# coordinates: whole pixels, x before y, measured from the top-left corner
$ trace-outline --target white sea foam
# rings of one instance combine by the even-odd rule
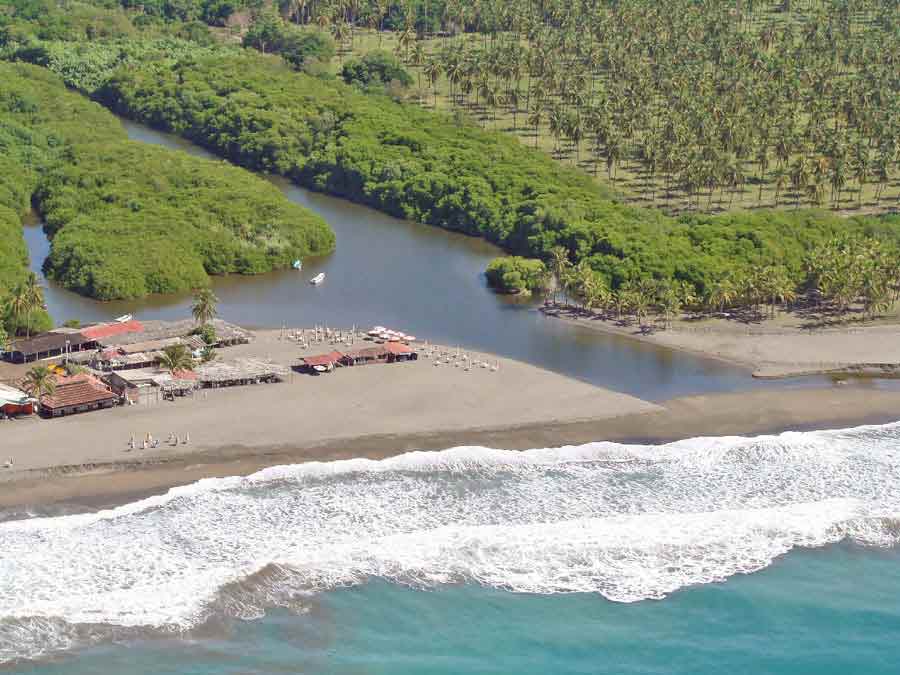
[[[0,522],[0,661],[32,654],[37,645],[58,649],[86,632],[83,627],[188,629],[218,612],[251,618],[272,604],[294,606],[304,594],[361,582],[373,575],[416,587],[463,581],[530,593],[595,592],[622,603],[661,597],[687,585],[711,582],[760,569],[794,547],[817,547],[849,538],[864,545],[889,546],[900,541],[900,424],[752,438],[699,438],[657,447],[605,443],[521,452],[465,447],[437,453],[411,453],[380,461],[362,459],[270,468],[245,478],[209,479],[115,509],[95,513]]]

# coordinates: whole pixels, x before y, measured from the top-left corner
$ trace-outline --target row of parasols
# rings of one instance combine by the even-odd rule
[[[417,340],[416,336],[389,329],[383,326],[376,326],[367,332],[369,336],[390,342],[413,342]]]

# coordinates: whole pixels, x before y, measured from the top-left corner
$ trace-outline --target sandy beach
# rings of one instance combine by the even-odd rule
[[[732,363],[752,370],[754,377],[777,378],[826,373],[871,376],[900,376],[900,323],[880,323],[875,325],[822,328],[810,329],[787,315],[773,321],[747,323],[712,318],[695,321],[678,320],[671,328],[644,333],[635,325],[624,326],[592,316],[584,316],[575,310],[556,309],[547,311],[548,317],[658,345]]]
[[[0,422],[0,459],[12,458],[14,467],[0,471],[0,507],[72,501],[95,504],[109,503],[207,477],[248,474],[269,465],[360,457],[381,458],[413,450],[439,450],[457,446],[480,446],[509,449],[552,447],[602,441],[661,443],[695,436],[746,435],[900,420],[900,392],[867,387],[865,382],[830,388],[768,391],[684,397],[658,404],[602,388],[512,360],[471,353],[472,358],[500,365],[498,369],[475,367],[468,370],[422,358],[415,362],[352,367],[317,376],[294,373],[284,382],[206,390],[171,402],[151,397],[139,404],[48,420],[34,417]],[[260,331],[252,343],[220,350],[220,358],[259,357],[294,366],[301,355],[328,351],[329,345],[315,345],[304,351],[277,331]],[[156,449],[130,449],[132,434],[139,443],[148,433],[161,442]],[[191,442],[172,445],[165,441],[173,433]],[[673,332],[656,334],[673,341],[688,334]]]
[[[216,391],[207,399],[101,411],[52,421],[26,420],[5,423],[0,429],[5,454],[16,457],[15,467],[0,474],[0,507],[70,502],[93,505],[117,503],[208,477],[244,475],[272,465],[366,457],[377,459],[414,450],[438,450],[458,446],[480,446],[509,449],[554,447],[600,441],[659,443],[697,436],[746,435],[891,422],[900,419],[900,392],[858,387],[786,390],[686,397],[656,405],[512,362],[501,362],[500,376],[487,373],[442,372],[425,361],[410,365],[360,367],[317,378],[296,377],[293,382]],[[127,451],[129,433],[146,430],[165,439],[168,430],[181,432],[190,429],[191,445]]]

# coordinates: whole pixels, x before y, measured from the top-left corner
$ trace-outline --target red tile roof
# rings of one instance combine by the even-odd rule
[[[144,332],[144,327],[138,320],[133,320],[125,322],[105,324],[84,328],[80,330],[81,334],[90,339],[97,340],[127,333],[140,332]]]
[[[337,351],[333,351],[327,354],[302,357],[303,363],[308,366],[322,366],[333,365],[343,357],[342,353]]]
[[[114,400],[118,397],[106,388],[93,377],[87,374],[79,374],[71,377],[57,377],[57,385],[54,393],[43,397],[41,403],[44,408],[53,409],[84,405],[110,400]]]
[[[400,343],[389,342],[384,345],[384,348],[390,353],[396,355],[410,354],[414,352],[412,348],[407,345]]]

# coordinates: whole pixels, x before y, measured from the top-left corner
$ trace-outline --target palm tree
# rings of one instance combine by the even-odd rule
[[[36,366],[27,372],[26,376],[22,383],[22,388],[32,396],[38,400],[38,406],[40,407],[43,397],[49,395],[53,394],[56,388],[56,379],[54,373],[46,366]]]
[[[13,319],[13,329],[14,335],[22,328],[22,317],[28,314],[29,308],[29,303],[25,286],[20,284],[12,292],[7,304],[8,309]],[[26,323],[26,331],[29,329]]]
[[[35,310],[43,309],[45,305],[43,290],[39,283],[37,276],[34,272],[30,272],[25,283],[25,291],[27,303],[27,314],[26,337],[30,332],[32,320],[32,315]]]
[[[217,307],[218,299],[210,288],[203,288],[196,291],[194,295],[192,309],[192,314],[194,318],[201,327],[204,327],[212,321],[217,315]]]
[[[165,348],[161,354],[157,357],[157,362],[160,368],[169,372],[174,378],[176,373],[180,371],[192,371],[194,368],[194,361],[192,356],[187,347],[182,344],[177,344]]]
[[[433,91],[434,101],[434,108],[437,109],[437,83],[442,71],[441,64],[434,58],[430,58],[425,64],[423,70],[424,73],[430,82]]]
[[[673,317],[678,314],[681,309],[681,298],[676,290],[672,288],[668,288],[662,294],[659,301],[659,305],[664,317],[664,327],[667,329],[671,327]]]
[[[737,295],[737,289],[735,284],[730,277],[724,277],[714,283],[707,296],[707,305],[711,308],[718,308],[719,312],[724,312],[724,309],[733,303]]]
[[[566,275],[566,271],[571,264],[568,258],[568,252],[566,248],[561,246],[556,246],[551,251],[551,261],[550,268],[555,280],[553,295],[553,302],[556,303],[558,290],[562,284]]]
[[[534,128],[534,147],[537,148],[539,139],[539,129],[543,116],[543,103],[539,101],[536,101],[529,111],[527,123]]]

